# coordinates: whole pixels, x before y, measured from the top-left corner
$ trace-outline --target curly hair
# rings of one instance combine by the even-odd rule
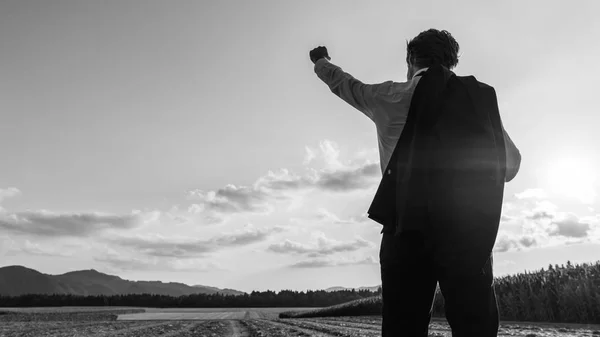
[[[450,69],[454,68],[458,63],[458,59],[459,45],[449,32],[445,30],[440,31],[434,28],[421,32],[418,36],[407,42],[407,49],[406,62],[414,64],[418,68],[423,68],[431,66],[435,64],[441,64]]]

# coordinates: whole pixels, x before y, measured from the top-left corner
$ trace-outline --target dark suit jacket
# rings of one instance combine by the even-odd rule
[[[394,231],[398,234],[406,230],[435,231],[436,236],[445,235],[445,244],[461,245],[467,242],[483,251],[491,251],[495,241],[500,217],[506,170],[506,156],[503,134],[495,91],[491,86],[478,81],[472,76],[460,77],[441,65],[434,65],[425,72],[414,91],[405,127],[393,153],[368,212],[368,217],[384,226],[383,231]],[[461,128],[474,127],[478,130],[485,130],[489,141],[480,142],[475,148],[481,150],[481,162],[453,163],[453,158],[457,156],[456,150]],[[432,173],[428,168],[433,150],[448,165],[437,163],[438,171]],[[436,224],[431,224],[431,218],[439,218]],[[454,145],[453,152],[448,144]],[[476,227],[473,222],[481,222]],[[430,217],[426,222],[424,216]]]

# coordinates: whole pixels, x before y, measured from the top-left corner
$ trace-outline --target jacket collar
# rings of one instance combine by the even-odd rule
[[[424,75],[424,72],[428,70],[429,68],[428,66],[427,68],[423,68],[418,70],[419,71],[416,71],[412,78],[414,79],[417,76]]]

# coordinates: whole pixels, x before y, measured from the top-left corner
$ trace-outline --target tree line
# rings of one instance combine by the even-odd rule
[[[69,294],[28,294],[17,296],[0,296],[0,307],[38,307],[61,306],[117,306],[166,308],[225,307],[323,307],[342,303],[358,299],[375,296],[381,293],[381,287],[378,291],[360,290],[347,290],[328,292],[323,290],[315,291],[300,291],[284,290],[277,292],[268,290],[260,292],[254,291],[249,294],[237,295],[225,295],[220,293],[210,294],[195,294],[180,296],[174,296],[151,294],[101,295],[86,296]]]

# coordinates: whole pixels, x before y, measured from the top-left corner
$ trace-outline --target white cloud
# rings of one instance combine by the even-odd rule
[[[5,255],[22,255],[20,254],[30,255],[63,257],[71,257],[77,254],[82,250],[81,246],[76,245],[63,242],[62,240],[58,242],[54,240],[51,242],[41,243],[32,241],[29,239],[20,240],[16,241],[9,237],[5,236],[6,237],[0,237],[0,256]]]
[[[551,235],[559,235],[564,237],[573,238],[582,238],[587,237],[591,228],[590,224],[582,222],[575,214],[569,213],[564,213],[561,218],[556,220],[552,222],[551,228],[548,233]]]
[[[135,213],[130,215],[115,215],[99,213],[59,213],[42,210],[43,211],[32,211],[12,213],[0,213],[0,229],[17,234],[31,234],[39,236],[55,237],[62,236],[80,237],[90,235],[103,230],[112,229],[122,230],[125,229],[130,229],[137,226],[141,223],[139,216]]]
[[[203,218],[203,222],[215,224],[226,221],[236,214],[254,214],[267,215],[271,214],[283,203],[287,204],[286,212],[297,209],[302,205],[305,193],[318,192],[349,193],[355,191],[369,191],[378,186],[380,175],[378,163],[344,164],[339,160],[340,151],[337,145],[333,142],[326,140],[320,143],[321,157],[324,158],[325,168],[321,169],[307,168],[306,174],[296,174],[284,168],[277,171],[268,171],[266,175],[260,177],[250,186],[245,186],[229,184],[220,189],[212,191],[206,191],[198,189],[189,191],[188,196],[194,201],[188,208],[189,213]],[[314,151],[307,147],[308,158],[311,163],[316,155]]]
[[[159,221],[163,215],[161,211],[158,210],[150,211],[132,210],[132,214],[136,215],[141,223],[145,225],[151,224]]]
[[[357,251],[363,248],[374,248],[375,244],[358,236],[353,241],[343,242],[327,238],[325,234],[321,232],[314,232],[313,235],[314,242],[309,245],[296,242],[286,239],[284,242],[270,245],[267,250],[272,252],[284,254],[305,254],[309,257],[316,257],[336,254],[342,252],[352,252]]]
[[[0,188],[0,201],[1,201],[6,198],[14,197],[21,194],[21,191],[18,189],[14,187],[11,187],[7,188]]]
[[[499,232],[494,250],[499,252],[556,246],[586,242],[594,242],[600,239],[600,214],[592,216],[580,217],[573,213],[561,211],[558,205],[548,200],[549,196],[539,189],[529,189],[515,195],[519,201],[510,203],[510,207],[503,209],[502,222],[508,222],[509,226],[501,226],[505,228]],[[510,230],[513,224],[520,224],[520,230]]]
[[[106,237],[104,240],[109,243],[149,256],[160,257],[187,258],[191,257],[204,256],[211,253],[229,248],[245,246],[265,241],[273,235],[285,231],[282,227],[278,226],[267,228],[256,228],[250,225],[242,229],[227,233],[223,233],[219,235],[206,239],[191,239],[188,237],[165,236],[157,234],[147,234],[131,236],[116,236]]]
[[[38,243],[34,243],[29,240],[25,240],[25,242],[23,246],[20,250],[25,253],[33,255],[49,256],[70,257],[75,255],[78,251],[70,250],[63,250],[59,248],[51,248],[47,246],[41,245]],[[54,247],[57,245],[53,245]]]
[[[516,193],[515,196],[518,199],[543,199],[548,197],[548,195],[543,189],[537,188],[530,188],[520,193]]]
[[[95,261],[107,264],[112,271],[160,271],[183,272],[207,272],[221,270],[226,270],[222,266],[216,263],[199,259],[178,259],[155,257],[129,255],[120,253],[113,251],[106,251],[105,253],[93,258]]]
[[[314,259],[305,260],[291,264],[289,267],[292,268],[315,268],[336,267],[356,265],[374,265],[379,264],[378,260],[371,256],[363,258],[332,258],[334,257]]]
[[[311,163],[316,157],[316,155],[315,151],[310,148],[307,145],[305,148],[306,153],[303,161],[303,165],[307,165]]]
[[[352,222],[353,221],[347,220],[343,220],[341,219],[336,215],[324,208],[318,208],[316,214],[316,218],[323,221],[330,223],[337,224],[351,224]]]
[[[0,203],[5,199],[17,196],[21,194],[20,190],[14,187],[11,187],[7,188],[0,188]],[[4,210],[0,205],[0,212],[1,212],[5,211]]]
[[[320,142],[319,146],[323,156],[325,164],[325,169],[338,170],[344,168],[344,165],[339,161],[340,151],[339,147],[336,143],[329,140],[325,140]]]
[[[6,236],[0,236],[0,256],[12,255],[14,252],[18,251],[17,247],[17,243],[10,237]]]

